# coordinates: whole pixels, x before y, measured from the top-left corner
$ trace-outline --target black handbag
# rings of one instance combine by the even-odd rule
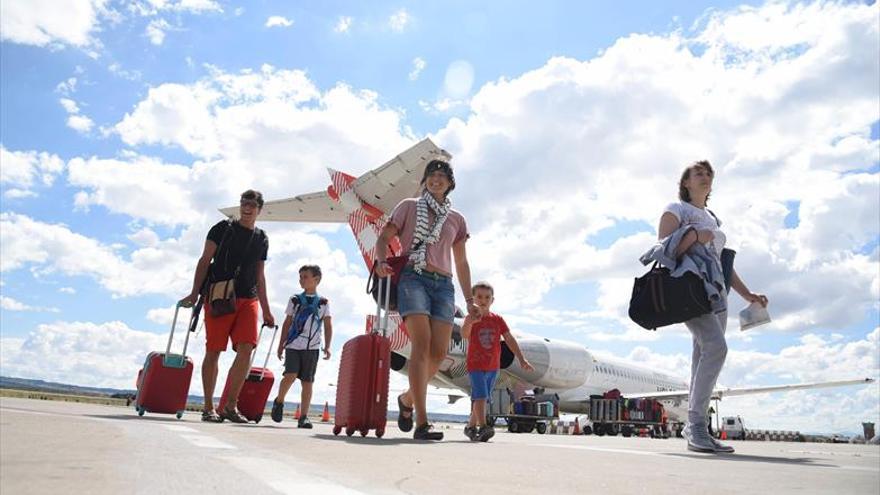
[[[645,329],[654,330],[661,327],[683,322],[711,311],[703,280],[698,275],[689,272],[679,277],[672,277],[668,268],[661,267],[655,262],[651,269],[644,275],[635,279],[628,312],[631,319]]]

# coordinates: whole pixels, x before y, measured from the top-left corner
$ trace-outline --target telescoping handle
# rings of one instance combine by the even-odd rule
[[[260,373],[260,380],[262,380],[265,373],[266,368],[273,349],[272,345],[274,341],[278,329],[278,325],[272,325],[273,329],[272,337],[270,341],[269,348],[265,361]],[[260,328],[258,335],[257,345],[252,352],[251,357],[249,364],[249,370],[253,367],[253,363],[255,359],[258,346],[261,340],[262,333],[264,328],[271,325],[263,323]]]
[[[183,350],[180,356],[171,356],[170,352],[179,312],[180,308],[185,307],[181,302],[178,302],[175,307],[175,311],[163,361],[164,366],[171,366],[182,367],[186,359],[186,353],[190,333],[189,331],[185,332],[186,335]],[[195,314],[196,309],[193,307],[193,317],[196,317]]]
[[[379,285],[376,315],[376,323],[379,328],[374,328],[374,331],[378,333],[380,328],[383,336],[386,336],[388,326],[391,289],[391,276],[389,275],[383,279],[379,279],[378,283]]]

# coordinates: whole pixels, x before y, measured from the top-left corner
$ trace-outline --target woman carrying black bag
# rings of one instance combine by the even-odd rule
[[[709,435],[707,413],[712,393],[726,357],[727,347],[724,334],[726,329],[727,310],[716,313],[711,312],[688,320],[685,324],[693,336],[693,347],[688,416],[688,423],[683,432],[688,444],[688,450],[702,452],[734,452],[732,447],[722,444]],[[727,238],[720,229],[721,224],[706,207],[712,187],[714,172],[708,161],[698,161],[687,167],[682,174],[679,184],[679,197],[681,201],[667,206],[661,218],[658,230],[658,238],[662,240],[684,226],[693,226],[692,230],[682,237],[675,252],[676,257],[680,258],[694,243],[701,243],[719,260]],[[768,300],[765,295],[752,293],[733,269],[730,286],[748,302],[758,302],[766,307]]]

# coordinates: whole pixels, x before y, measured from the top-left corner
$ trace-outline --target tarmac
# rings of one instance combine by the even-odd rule
[[[684,440],[560,435],[512,434],[501,429],[489,443],[472,443],[463,435],[463,425],[441,425],[447,439],[434,443],[417,442],[390,423],[383,438],[334,435],[332,424],[315,423],[313,430],[298,429],[288,410],[284,422],[276,425],[267,415],[260,424],[202,424],[197,413],[188,413],[180,420],[170,415],[149,414],[140,418],[132,408],[0,397],[0,494],[235,493],[270,494],[355,493],[384,494],[439,494],[458,493],[551,494],[586,493],[606,495],[640,493],[655,494],[760,494],[880,494],[880,446],[868,445],[732,441],[738,452],[727,455],[700,454],[687,451]]]

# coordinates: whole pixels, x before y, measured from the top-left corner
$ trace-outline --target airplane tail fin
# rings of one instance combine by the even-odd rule
[[[387,222],[388,216],[379,209],[360,199],[353,191],[353,184],[357,179],[350,175],[329,168],[332,184],[328,188],[328,194],[335,200],[348,205],[351,212],[348,217],[348,222],[353,233],[368,270],[372,270],[373,263],[376,257],[375,250],[376,244],[383,228]],[[399,239],[395,237],[389,244],[386,252],[389,257],[397,255],[402,251]]]

